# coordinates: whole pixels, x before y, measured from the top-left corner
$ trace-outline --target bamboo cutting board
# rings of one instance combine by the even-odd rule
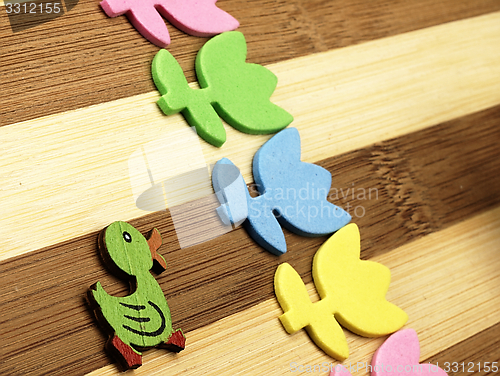
[[[174,326],[183,328],[187,338],[187,349],[176,355],[158,349],[145,352],[143,367],[130,373],[141,375],[210,374],[282,375],[311,369],[324,376],[337,362],[318,349],[304,331],[288,336],[278,320],[281,311],[273,292],[273,274],[280,262],[289,262],[303,278],[313,299],[317,299],[311,276],[312,255],[327,238],[305,238],[286,232],[288,252],[277,258],[256,245],[241,228],[195,246],[180,249],[170,209],[148,213],[136,206],[127,163],[132,153],[151,141],[174,134],[188,127],[181,116],[164,116],[154,102],[160,97],[152,82],[149,65],[158,49],[140,36],[124,17],[107,18],[96,1],[81,0],[63,16],[23,31],[13,32],[3,2],[0,11],[1,122],[0,133],[1,218],[0,235],[0,375],[119,374],[116,366],[103,349],[105,339],[84,299],[87,288],[99,279],[109,293],[125,295],[128,288],[102,266],[96,248],[97,233],[114,220],[127,220],[144,233],[157,226],[165,242],[159,251],[167,260],[168,270],[157,278],[170,304]],[[293,114],[302,139],[302,160],[321,165],[332,173],[332,202],[349,210],[360,230],[362,258],[380,262],[391,268],[392,280],[387,297],[410,315],[406,327],[416,329],[421,343],[420,361],[449,365],[449,374],[498,374],[484,369],[485,362],[500,362],[500,63],[500,0],[391,1],[219,0],[218,5],[238,19],[248,44],[248,62],[263,64],[278,76],[278,87],[271,100]],[[202,157],[208,165],[228,156],[241,170],[248,184],[252,181],[251,163],[254,152],[271,136],[249,136],[226,126],[228,142],[220,149],[201,142]],[[178,59],[190,83],[195,81],[194,58],[207,39],[189,36],[168,25],[172,40],[169,51]],[[364,375],[373,353],[385,338],[366,339],[345,331],[351,353],[344,365],[356,364],[359,375]],[[196,232],[199,218],[194,215],[188,221]],[[204,197],[206,187],[192,194]]]

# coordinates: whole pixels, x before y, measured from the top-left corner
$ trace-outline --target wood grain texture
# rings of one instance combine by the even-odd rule
[[[0,53],[1,85],[0,132],[0,204],[2,216],[0,231],[1,375],[47,374],[116,374],[116,367],[103,349],[105,339],[83,297],[89,285],[100,280],[109,292],[124,296],[129,288],[107,271],[97,255],[97,232],[114,220],[129,220],[144,233],[157,226],[167,244],[158,251],[167,258],[168,270],[158,279],[172,309],[173,325],[188,330],[186,351],[178,355],[153,350],[147,353],[143,373],[223,373],[270,374],[290,373],[289,361],[313,364],[329,359],[313,345],[304,331],[289,337],[276,319],[281,312],[272,292],[272,277],[279,262],[289,261],[309,284],[312,256],[325,238],[309,239],[286,233],[290,252],[279,259],[263,251],[240,229],[197,246],[180,249],[171,215],[175,210],[145,215],[133,205],[126,160],[138,145],[187,127],[180,117],[165,118],[154,103],[158,96],[150,77],[150,62],[158,49],[143,39],[124,17],[106,18],[97,1],[81,0],[71,12],[47,24],[13,35],[4,8],[0,6]],[[499,181],[500,77],[500,4],[498,0],[445,0],[438,3],[427,0],[356,1],[282,0],[219,0],[219,6],[239,18],[248,43],[249,61],[266,65],[279,75],[278,91],[272,99],[292,113],[302,136],[303,160],[319,163],[333,173],[332,200],[350,211],[362,232],[362,258],[380,261],[392,268],[393,278],[388,298],[405,307],[422,343],[422,361],[481,362],[500,360],[498,236],[500,199]],[[250,182],[251,157],[267,137],[245,136],[228,128],[229,142],[221,149],[202,147],[207,162],[230,156]],[[190,82],[194,80],[194,55],[207,39],[187,36],[169,25],[173,42],[169,49],[178,58]],[[211,233],[211,207],[201,206],[184,219],[191,234]],[[348,333],[353,360],[368,360],[383,339],[365,340]]]
[[[62,17],[28,30],[12,33],[4,7],[0,13],[0,39],[1,47],[0,64],[3,73],[1,91],[0,126],[148,92],[154,90],[150,75],[150,63],[158,48],[141,37],[124,17],[108,19],[95,0],[80,0],[77,6]],[[238,29],[247,37],[249,50],[248,57],[250,62],[268,64],[300,56],[355,44],[500,10],[498,0],[477,0],[472,3],[465,0],[446,0],[436,3],[430,0],[415,1],[407,0],[389,2],[378,0],[367,5],[358,1],[262,0],[249,2],[242,0],[220,0],[217,5],[237,18],[242,26]],[[194,57],[207,38],[191,37],[168,25],[172,40],[169,50],[179,61],[190,81],[194,80]]]
[[[472,115],[318,162],[332,172],[334,184],[329,196],[344,208],[350,205],[354,220],[362,230],[362,259],[372,259],[422,236],[440,230],[500,203],[500,194],[498,190],[500,161],[497,145],[500,138],[500,106]],[[30,354],[31,362],[22,362],[22,373],[37,370],[41,372],[85,372],[109,363],[102,349],[104,338],[95,325],[83,297],[88,286],[99,279],[111,294],[124,294],[129,289],[108,273],[98,260],[96,246],[97,232],[18,257],[0,262],[0,285],[10,287],[0,292],[0,301],[8,313],[2,317],[2,325],[9,328],[2,339],[7,360],[1,366],[5,370],[13,370],[20,358]],[[278,258],[259,248],[241,228],[221,237],[187,249],[179,248],[171,218],[167,212],[159,212],[131,221],[134,226],[144,233],[154,226],[160,230],[165,244],[159,251],[167,259],[168,269],[158,280],[167,297],[175,326],[191,331],[248,308],[273,296],[272,282],[276,265],[289,261],[307,282],[311,281],[312,256],[325,238],[304,238],[287,232],[288,253]],[[51,354],[44,368],[40,368],[37,356],[45,357],[47,351]],[[355,207],[364,208],[364,216],[356,216]],[[78,352],[66,353],[67,346],[78,348]],[[346,189],[357,188],[353,197]],[[368,194],[370,188],[376,189],[377,195],[372,191],[371,200]]]
[[[439,364],[443,367],[449,367],[450,371],[448,376],[461,375],[494,375],[499,373],[492,370],[491,365],[492,362],[499,362],[500,356],[500,323],[498,323],[456,344],[425,360],[425,362],[430,362],[434,364]],[[485,363],[489,363],[490,371],[488,371],[484,368]]]
[[[405,328],[415,328],[419,337],[421,352],[420,360],[433,359],[445,349],[455,349],[465,340],[478,336],[484,339],[486,333],[496,329],[500,318],[500,296],[493,289],[500,287],[500,261],[496,255],[496,246],[500,241],[500,209],[497,208],[371,259],[390,267],[392,281],[387,295],[388,299],[404,309],[410,316]],[[137,371],[137,375],[147,375],[156,372],[167,374],[180,374],[187,371],[192,374],[225,375],[255,374],[260,375],[288,375],[294,368],[293,364],[334,366],[338,363],[315,346],[303,329],[292,336],[286,333],[278,319],[282,311],[275,299],[270,299],[256,306],[189,333],[192,349],[181,357],[169,356],[158,350],[146,355],[143,367]],[[366,364],[370,364],[374,352],[386,337],[367,339],[344,330],[351,352],[349,357],[343,364],[355,370],[358,362],[362,363],[354,374],[367,375]],[[117,375],[116,367],[110,366],[94,371],[91,376]],[[498,338],[490,338],[483,348],[500,343]],[[308,284],[309,294],[315,294],[314,284]],[[460,277],[450,279],[450,269]],[[321,373],[318,368],[316,374],[327,375],[324,367]]]
[[[491,107],[500,104],[500,49],[500,12],[486,15],[340,49],[289,60],[269,66],[279,77],[280,82],[272,100],[293,114],[295,119],[292,125],[301,131],[302,161],[313,162],[320,160]],[[0,128],[3,154],[10,157],[0,161],[0,176],[9,177],[0,192],[6,224],[0,228],[0,258],[11,257],[97,230],[118,219],[127,220],[141,216],[144,212],[136,207],[131,190],[129,160],[132,153],[150,141],[168,137],[168,142],[182,142],[183,138],[174,136],[176,131],[186,129],[186,124],[181,115],[163,116],[155,103],[159,93],[152,92],[87,108],[32,120]],[[214,163],[222,157],[228,157],[240,168],[247,182],[251,181],[251,162],[254,154],[269,136],[246,135],[227,126],[228,142],[220,149],[201,142],[205,163]],[[32,228],[30,240],[23,236],[24,228],[17,225],[19,221]],[[186,147],[187,159],[191,157]]]

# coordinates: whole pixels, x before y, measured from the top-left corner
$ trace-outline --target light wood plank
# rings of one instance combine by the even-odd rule
[[[500,260],[497,256],[500,239],[500,208],[496,208],[439,232],[432,234],[373,259],[391,268],[392,279],[387,298],[404,309],[410,315],[407,327],[415,329],[419,336],[421,347],[421,361],[499,322],[500,318]],[[304,365],[333,365],[337,364],[314,345],[303,330],[291,336],[286,333],[277,318],[282,312],[276,301],[272,299],[240,313],[225,318],[209,326],[187,333],[187,349],[176,356],[160,350],[152,350],[146,353],[144,365],[133,374],[142,375],[181,374],[179,373],[218,375],[251,374],[289,374],[291,362]],[[346,331],[351,355],[343,364],[355,366],[358,362],[369,363],[374,352],[385,338],[365,339]],[[89,374],[94,376],[118,375],[115,366],[107,366]],[[308,283],[309,294],[315,294],[313,285]],[[364,369],[352,374],[367,375]]]
[[[303,160],[312,162],[487,108],[500,103],[500,49],[500,12],[421,30],[355,46],[282,62],[268,67],[279,76],[279,86],[272,99],[295,116],[294,126],[301,131]],[[97,230],[116,219],[128,220],[146,214],[135,207],[129,181],[128,158],[141,145],[186,127],[181,116],[164,117],[155,104],[159,94],[154,92],[69,112],[45,117],[1,128],[2,154],[10,156],[0,163],[0,175],[5,179],[0,194],[4,224],[0,230],[0,259],[4,259]],[[240,167],[247,181],[251,180],[250,170],[252,155],[269,136],[248,136],[227,127],[228,141],[220,150],[205,143],[201,144],[206,162],[213,163],[222,157],[229,157]],[[30,228],[30,237],[24,236],[25,228]]]

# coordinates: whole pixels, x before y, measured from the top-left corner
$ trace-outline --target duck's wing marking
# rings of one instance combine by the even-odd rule
[[[128,308],[139,311],[144,309],[147,307],[143,305],[133,305],[127,304],[120,302],[119,304],[127,308]]]
[[[136,317],[125,315],[124,316],[125,318],[138,322],[148,322],[152,319],[145,317],[147,318]]]
[[[124,324],[123,327],[133,333],[141,336],[154,337],[158,336],[158,335],[162,334],[166,327],[166,322],[164,314],[158,306],[152,302],[148,300],[148,304],[149,304],[156,310],[159,315],[161,320],[161,324],[159,328],[155,331],[151,332],[141,331],[134,329]],[[134,309],[139,310],[145,309],[145,306],[131,306],[121,303],[124,306]],[[144,307],[138,309],[136,307]],[[151,319],[147,318],[147,322]],[[131,318],[126,316],[124,317]],[[137,320],[133,319],[136,321],[139,321]]]

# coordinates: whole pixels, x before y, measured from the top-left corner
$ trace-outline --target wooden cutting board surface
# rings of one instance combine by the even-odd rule
[[[133,374],[231,374],[276,375],[305,372],[309,368],[322,375],[338,363],[317,348],[304,331],[288,336],[277,318],[282,312],[273,294],[273,274],[280,263],[289,262],[303,278],[313,299],[317,299],[311,275],[312,256],[326,238],[305,238],[286,232],[288,252],[278,258],[258,247],[242,228],[197,245],[181,249],[172,216],[175,208],[154,212],[143,211],[135,205],[133,181],[128,168],[129,156],[148,142],[167,137],[171,143],[182,142],[176,134],[188,127],[181,116],[164,116],[155,104],[159,96],[152,82],[149,66],[158,49],[141,37],[124,17],[107,18],[96,1],[84,0],[53,21],[13,33],[3,1],[0,8],[0,65],[1,69],[0,144],[0,209],[0,305],[1,375],[118,374],[118,369],[103,349],[105,339],[84,299],[87,287],[99,280],[110,294],[125,295],[128,287],[108,273],[100,261],[96,247],[97,233],[114,220],[127,220],[144,233],[156,226],[165,240],[160,250],[168,262],[168,270],[157,278],[170,304],[174,325],[186,332],[187,349],[176,355],[160,350],[146,351],[143,366]],[[391,269],[392,279],[387,298],[410,314],[406,327],[416,329],[421,343],[421,362],[437,363],[451,374],[499,374],[484,364],[500,361],[500,147],[500,2],[496,0],[392,1],[356,2],[293,0],[220,0],[217,4],[237,18],[248,45],[248,62],[263,64],[278,76],[278,86],[272,100],[293,114],[302,139],[302,160],[323,166],[332,173],[333,181],[329,199],[350,212],[360,229],[362,258],[381,262]],[[248,184],[252,182],[251,163],[254,152],[271,136],[247,136],[227,126],[228,142],[220,149],[200,143],[206,165],[226,156],[239,166]],[[190,83],[195,83],[194,58],[207,39],[189,36],[168,25],[172,40],[169,51],[178,59]],[[351,353],[344,365],[356,364],[360,375],[367,374],[365,366],[384,338],[366,339],[346,331]],[[187,217],[187,230],[202,234],[212,210],[207,207]],[[207,199],[210,187],[193,187],[194,196]]]

